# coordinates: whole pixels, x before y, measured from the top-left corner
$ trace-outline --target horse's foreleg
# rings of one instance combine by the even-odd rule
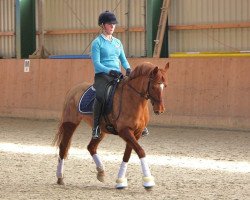
[[[140,159],[142,171],[143,173],[143,186],[146,188],[150,188],[154,186],[155,184],[153,176],[151,174],[149,166],[146,160],[146,156],[145,152],[141,146],[139,144],[137,140],[132,132],[129,128],[125,128],[127,129],[123,129],[119,134],[127,143],[137,154]]]
[[[103,138],[104,134],[103,133],[100,139],[92,139],[89,144],[87,148],[93,159],[96,165],[97,173],[97,178],[100,182],[104,182],[105,180],[104,181],[105,175],[105,167],[103,163],[100,158],[100,157],[97,153],[97,148],[99,144]]]
[[[127,143],[123,158],[123,162],[121,163],[120,168],[118,173],[118,177],[116,181],[116,188],[118,189],[122,189],[127,187],[128,185],[126,175],[127,168],[129,159],[131,155],[132,149]]]
[[[144,177],[143,175],[143,186],[146,188],[150,188],[154,186],[155,185],[154,178],[151,174],[150,169],[146,160],[146,157],[140,159],[141,163],[141,166]]]

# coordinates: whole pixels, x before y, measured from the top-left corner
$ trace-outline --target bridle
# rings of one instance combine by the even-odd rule
[[[126,83],[122,85],[121,92],[121,96],[122,96],[124,88],[125,85],[130,86],[128,87],[132,89],[132,90],[143,98],[147,100],[149,100],[149,98],[153,106],[155,102],[160,103],[163,101],[161,100],[159,100],[154,97],[150,94],[150,86],[154,80],[151,76],[151,74],[148,78],[148,80],[147,89],[145,93],[144,92],[140,92],[135,88],[128,83],[130,82],[124,82]],[[122,102],[123,98],[120,98],[119,105],[119,110],[118,114],[116,118],[117,121],[120,116],[121,112],[121,110]],[[162,82],[163,83],[156,83],[159,84],[164,84],[165,88],[166,86],[166,84]]]
[[[157,103],[161,103],[162,101],[163,100],[159,100],[152,95],[150,93],[150,85],[153,84],[154,80],[150,75],[148,78],[148,82],[146,92],[141,92],[136,89],[128,83],[127,84],[131,89],[143,98],[147,100],[149,100],[150,99],[152,104]],[[156,84],[158,84],[161,85],[159,84],[164,84],[165,87],[165,85],[162,81],[162,83],[160,82]]]

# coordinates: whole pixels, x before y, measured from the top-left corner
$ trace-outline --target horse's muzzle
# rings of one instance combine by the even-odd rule
[[[158,115],[162,114],[164,111],[154,111],[155,114]]]
[[[161,113],[158,111],[153,112],[157,115],[159,115]]]
[[[153,106],[153,110],[156,115],[160,115],[160,114],[164,113],[165,109],[165,107],[162,103],[161,105],[155,105]]]
[[[153,105],[153,110],[156,115],[160,115],[161,114],[165,111],[165,107],[162,101],[158,104],[157,104],[153,101],[151,101],[152,107]]]

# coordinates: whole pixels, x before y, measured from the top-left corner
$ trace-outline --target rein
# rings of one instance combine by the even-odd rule
[[[150,82],[149,80],[148,83],[146,93],[140,92],[138,91],[132,86],[128,83],[127,84],[131,89],[143,98],[146,98],[144,99],[148,100],[150,96],[149,94],[149,90]]]
[[[150,89],[149,91],[150,85],[153,80],[151,77],[148,77],[148,81],[146,93],[140,92],[137,90],[132,86],[128,83],[127,84],[132,90],[143,98],[147,100],[150,99],[151,101],[160,103],[162,101],[155,98],[150,94]]]
[[[123,83],[121,89],[121,93],[120,93],[118,114],[115,119],[112,119],[116,121],[119,119],[122,109],[122,103],[123,97],[122,99],[124,88],[125,84],[126,85],[130,88],[137,94],[141,97],[147,100],[151,99],[151,103],[157,102],[158,103],[162,102],[162,100],[159,100],[154,97],[150,94],[150,85],[153,80],[153,78],[152,77],[148,77],[148,81],[146,93],[142,92],[140,92],[135,88],[127,82]],[[110,122],[108,118],[106,115],[105,119],[106,123],[109,122]],[[159,84],[161,84],[160,82]],[[108,123],[110,124],[112,123]]]
[[[122,85],[119,101],[119,109],[118,109],[119,111],[117,117],[115,119],[116,122],[119,118],[121,113],[122,107],[122,99],[123,99],[122,97],[125,84],[126,85],[127,85],[132,89],[138,94],[142,97],[146,99],[147,100],[148,100],[150,96],[149,93],[150,92],[145,93],[147,94],[144,94],[140,92],[139,92],[127,82],[126,84],[126,82],[123,84]],[[148,82],[147,91],[150,91],[149,90],[150,81]]]

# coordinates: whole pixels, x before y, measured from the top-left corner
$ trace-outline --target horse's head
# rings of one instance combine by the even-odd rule
[[[165,109],[163,99],[163,91],[167,84],[166,81],[166,73],[169,67],[169,63],[167,63],[164,69],[161,69],[149,62],[145,62],[135,68],[131,73],[129,77],[129,80],[134,80],[141,77],[142,78],[139,83],[138,81],[133,84],[128,84],[128,85],[131,89],[142,97],[146,99],[150,99],[155,114],[159,114],[163,113]],[[142,89],[137,89],[138,84],[139,85],[142,84]]]
[[[163,93],[164,89],[167,85],[166,78],[166,73],[169,67],[169,63],[167,63],[164,69],[161,69],[157,67],[154,67],[152,71],[150,73],[147,91],[147,98],[150,99],[151,103],[152,104],[154,113],[158,115],[159,114],[163,113],[165,110],[165,108],[163,98]]]

